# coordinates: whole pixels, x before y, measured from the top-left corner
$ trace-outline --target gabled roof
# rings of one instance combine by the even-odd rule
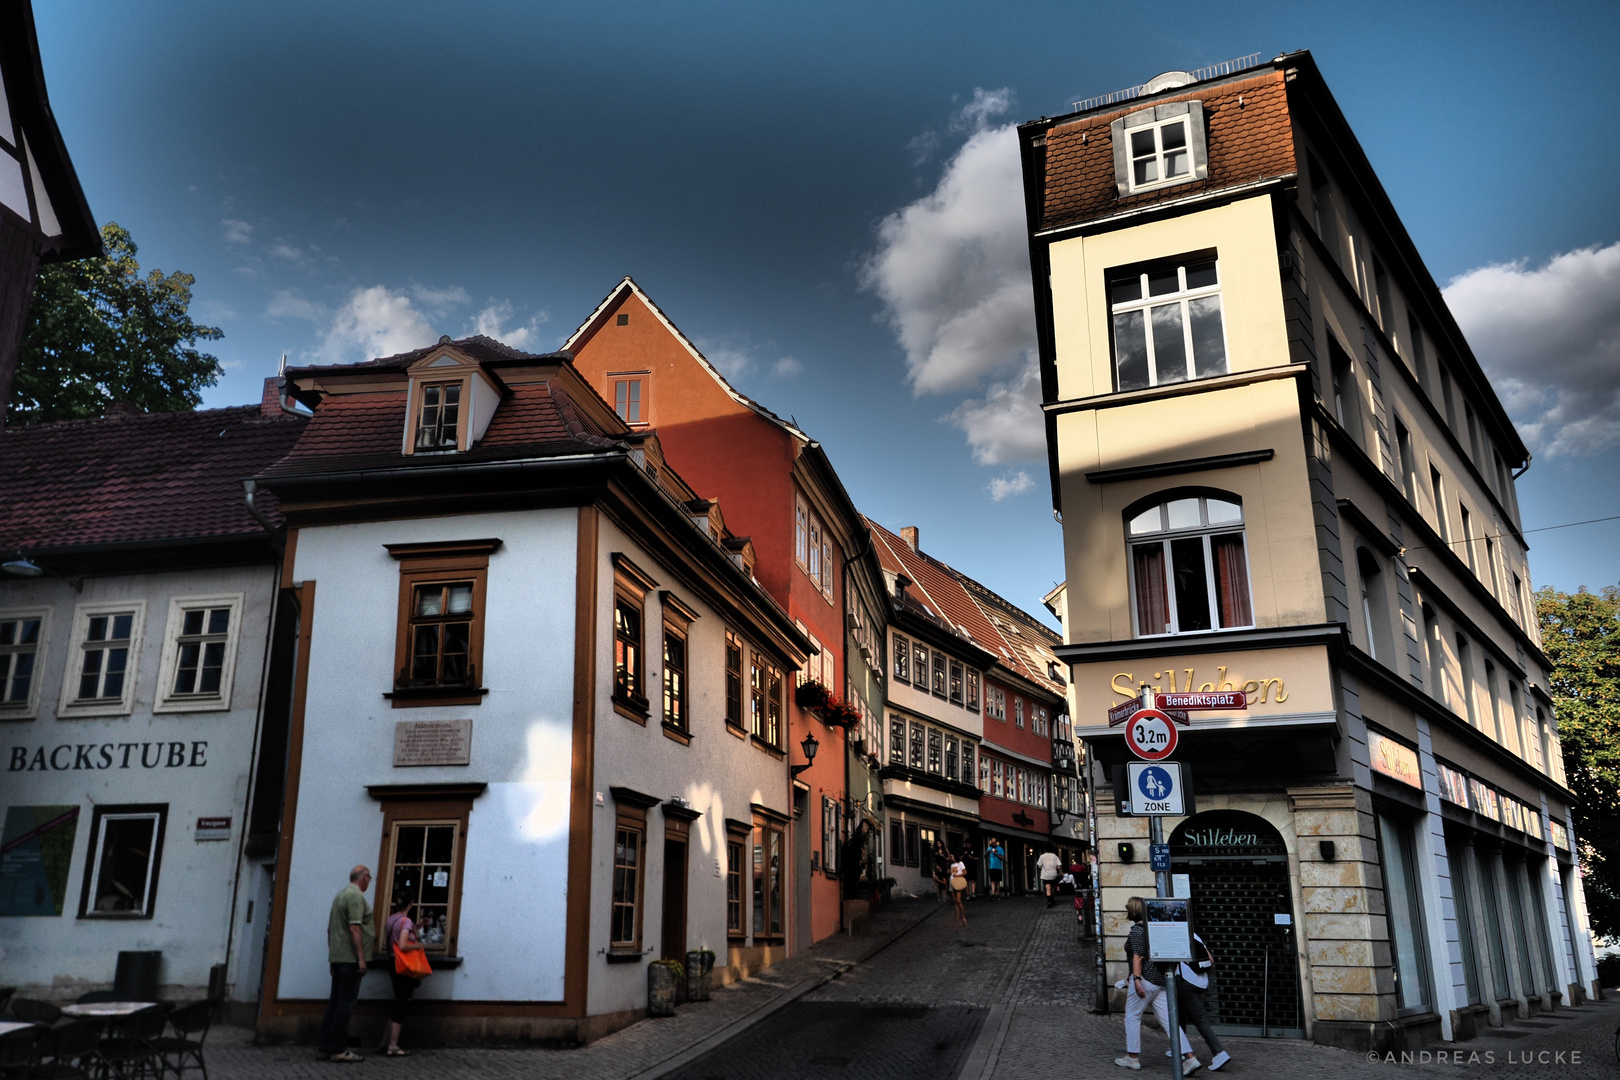
[[[791,422],[784,419],[734,387],[628,274],[615,286],[598,306],[563,344],[563,351],[574,351],[579,343],[599,329],[612,309],[628,294],[633,294],[657,317],[665,328],[732,399],[806,443],[813,442],[811,437]]]
[[[997,658],[1000,666],[1057,696],[1065,694],[1065,684],[1051,680],[1047,665],[1058,660],[1052,649],[1061,639],[1032,616],[946,564],[910,547],[904,539],[867,518],[882,569],[889,573],[902,573],[913,582],[907,598],[932,617]]]
[[[6,428],[0,438],[0,549],[7,552],[133,542],[264,535],[265,529],[247,510],[242,481],[283,456],[305,428],[306,420],[279,412],[268,414],[257,405],[189,412],[127,415]],[[281,523],[275,496],[261,491],[255,504],[272,522]]]

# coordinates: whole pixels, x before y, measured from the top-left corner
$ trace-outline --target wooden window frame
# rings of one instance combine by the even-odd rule
[[[905,852],[904,865],[908,867],[919,867],[921,862],[921,847],[919,825],[913,822],[903,822],[903,832],[905,843]]]
[[[610,788],[615,807],[615,819],[612,845],[616,849],[619,831],[630,831],[638,834],[639,856],[633,904],[634,940],[613,940],[613,912],[622,902],[618,899],[616,878],[618,864],[615,850],[610,864],[609,897],[609,944],[605,954],[609,962],[637,961],[643,956],[646,911],[645,896],[648,867],[648,849],[649,835],[647,811],[660,803],[659,799],[628,788],[616,786]]]
[[[383,820],[374,903],[374,913],[378,943],[384,940],[383,930],[391,906],[397,834],[400,826],[454,824],[457,829],[446,915],[446,937],[444,949],[429,949],[430,956],[457,957],[459,922],[461,912],[467,838],[472,802],[471,797],[432,799],[382,797],[381,802]]]
[[[788,902],[788,850],[786,838],[786,821],[773,814],[763,814],[756,809],[754,814],[750,874],[752,889],[749,895],[753,939],[755,943],[784,943],[789,919]],[[781,862],[778,868],[776,901],[780,926],[774,930],[769,928],[771,913],[770,872],[768,857],[771,836],[778,838],[777,848]],[[760,900],[755,902],[756,892]]]
[[[487,606],[488,559],[501,545],[499,538],[466,541],[385,545],[391,556],[399,562],[400,582],[396,631],[396,652],[390,692],[384,694],[396,708],[448,705],[479,705],[488,691],[482,684],[482,657]],[[411,631],[415,591],[418,585],[457,580],[472,581],[473,591],[468,647],[468,683],[432,686],[409,686],[400,678],[409,668],[412,654]]]
[[[169,804],[116,804],[98,805],[93,808],[78,914],[79,919],[112,920],[148,920],[154,917],[157,892],[163,855]],[[104,821],[108,818],[156,818],[153,840],[153,850],[149,852],[144,903],[139,911],[117,912],[99,912],[91,909],[93,882],[99,881],[99,865],[103,848]]]
[[[651,369],[607,372],[605,376],[609,383],[608,403],[622,422],[635,431],[651,427]],[[639,407],[639,419],[633,421],[628,418],[628,387],[630,383],[639,383],[639,395],[636,403]],[[626,385],[626,414],[618,413],[618,390],[620,385]]]
[[[905,766],[907,762],[908,744],[906,720],[897,715],[891,714],[889,722],[889,763],[894,765]]]
[[[965,708],[974,713],[980,712],[980,674],[976,669],[968,668],[965,673],[965,685],[966,691]]]
[[[462,452],[466,449],[473,392],[471,384],[471,374],[464,369],[451,375],[451,368],[430,369],[412,380],[410,398],[410,421],[407,436],[407,454],[438,454]],[[420,448],[417,444],[421,430],[426,393],[430,388],[447,388],[452,386],[458,387],[457,417],[454,446],[438,445]],[[444,406],[441,402],[439,407],[441,418]],[[439,378],[440,372],[451,377]]]
[[[948,661],[948,699],[951,703],[960,707],[965,707],[964,695],[965,669],[962,662],[953,658]]]
[[[725,632],[725,723],[728,731],[737,737],[746,738],[749,733],[745,724],[745,702],[748,692],[744,676],[749,647],[747,641],[728,627]],[[734,652],[738,663],[733,667],[731,661]]]
[[[688,746],[693,735],[690,718],[691,696],[691,625],[700,616],[670,591],[666,589],[660,593],[663,628],[660,678],[661,700],[661,724],[667,737]],[[670,661],[669,644],[672,639],[680,640],[682,648],[682,662],[677,666]],[[671,680],[673,672],[679,673],[679,687],[672,687]],[[678,712],[678,717],[672,720],[671,712]]]
[[[729,941],[746,942],[749,929],[749,894],[747,883],[751,869],[752,827],[747,823],[727,819],[725,832],[726,856],[725,892],[727,937]],[[737,895],[732,897],[733,884]],[[733,912],[736,917],[733,926]],[[733,860],[734,852],[738,857]]]
[[[893,678],[897,681],[910,685],[911,658],[911,647],[909,639],[897,633],[894,637],[892,650],[894,662]]]
[[[659,583],[621,552],[614,552],[611,557],[614,568],[614,586],[607,624],[610,629],[608,670],[610,679],[610,695],[615,712],[645,727],[650,715],[651,702],[645,693],[647,664],[646,660],[647,638],[646,598]],[[637,663],[634,675],[635,687],[627,692],[620,686],[618,676],[617,649],[619,638],[616,615],[621,602],[634,608],[638,615],[639,641],[635,642]]]

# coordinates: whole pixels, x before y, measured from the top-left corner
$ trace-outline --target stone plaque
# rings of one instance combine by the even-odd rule
[[[443,765],[469,765],[472,719],[395,722],[394,767]]]

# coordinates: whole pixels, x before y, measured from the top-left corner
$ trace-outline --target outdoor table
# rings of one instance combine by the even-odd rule
[[[0,1021],[0,1037],[18,1030],[36,1025],[30,1022],[24,1021]]]
[[[78,1018],[98,1017],[105,1018],[114,1018],[128,1016],[155,1003],[149,1002],[126,1001],[124,1002],[97,1002],[73,1004],[62,1006],[62,1013],[66,1016]]]

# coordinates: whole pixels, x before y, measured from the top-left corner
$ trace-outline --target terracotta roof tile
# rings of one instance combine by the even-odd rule
[[[0,549],[17,550],[142,541],[260,534],[264,529],[247,511],[241,482],[284,455],[305,428],[306,420],[277,412],[268,415],[257,405],[191,412],[131,415],[5,429],[0,445]],[[261,492],[255,504],[274,521],[280,522],[275,496]]]
[[[1045,196],[1041,229],[1054,228],[1129,209],[1293,173],[1297,168],[1284,72],[1270,71],[1245,79],[1157,97],[1054,126],[1047,132]],[[1206,181],[1176,185],[1133,196],[1118,197],[1115,183],[1111,121],[1148,105],[1195,99],[1203,103],[1207,127],[1208,168]]]

